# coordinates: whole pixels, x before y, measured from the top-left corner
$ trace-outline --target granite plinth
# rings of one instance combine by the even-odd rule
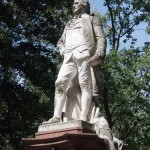
[[[78,120],[77,121],[73,121],[58,123],[51,124],[47,123],[45,123],[39,126],[38,131],[35,136],[35,138],[23,139],[22,140],[24,146],[24,150],[106,150],[106,147],[104,142],[103,139],[97,138],[99,137],[95,134],[95,130],[94,125],[90,124],[90,123]]]
[[[24,150],[107,150],[106,144],[103,139],[100,138],[96,135],[94,125],[90,124],[90,123],[78,120],[77,121],[73,121],[58,123],[51,124],[47,123],[45,123],[39,126],[38,131],[35,135],[35,138],[26,138],[22,139]],[[122,149],[125,150],[125,147]]]
[[[57,123],[43,123],[43,124],[39,126],[38,131],[39,132],[55,131],[64,130],[75,128],[80,128],[78,129],[82,128],[90,130],[94,132],[95,132],[95,127],[94,125],[84,121],[78,120],[74,121],[65,122]]]
[[[78,120],[74,121],[65,122],[57,123],[45,123],[39,126],[38,131],[36,134],[36,138],[41,138],[56,137],[64,135],[66,133],[95,133],[95,127],[94,125],[84,121]]]
[[[61,136],[60,136],[52,138],[39,139],[35,138],[31,139],[23,139],[24,146],[24,150],[107,150],[106,146],[103,140],[104,139],[97,138],[99,137],[95,134],[89,133],[65,133]]]

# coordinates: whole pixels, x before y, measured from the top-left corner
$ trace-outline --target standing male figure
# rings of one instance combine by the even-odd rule
[[[90,107],[92,99],[92,92],[94,89],[92,85],[94,83],[93,76],[91,72],[92,68],[100,64],[104,57],[105,53],[106,45],[106,41],[102,26],[102,22],[98,17],[90,15],[90,5],[88,0],[75,0],[73,6],[74,17],[69,21],[65,27],[64,31],[57,45],[60,51],[60,54],[64,56],[64,60],[58,75],[56,82],[55,102],[54,111],[54,116],[47,122],[52,123],[60,122],[63,108],[66,102],[67,90],[75,77],[77,77],[79,86],[81,93],[81,112],[79,120],[87,121],[87,117]]]

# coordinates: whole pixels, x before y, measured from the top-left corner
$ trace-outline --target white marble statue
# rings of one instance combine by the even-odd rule
[[[89,122],[95,125],[95,130],[98,136],[104,139],[106,143],[108,150],[122,150],[123,142],[115,138],[110,129],[108,124],[106,120],[100,113],[98,108],[96,108],[95,101],[95,97],[99,97],[99,90],[98,86],[100,82],[99,65],[104,59],[105,55],[106,45],[106,39],[104,33],[101,19],[97,16],[93,15],[90,15],[90,5],[88,0],[74,0],[73,8],[74,16],[66,25],[63,33],[57,45],[59,49],[60,53],[64,58],[63,63],[60,69],[56,82],[55,100],[54,109],[54,113],[53,117],[44,123],[58,123],[62,121],[76,120],[80,120]]]
[[[52,123],[60,122],[62,117],[62,112],[64,120],[76,120],[76,119],[90,122],[95,110],[94,102],[92,102],[93,96],[98,96],[98,91],[96,75],[98,72],[97,66],[103,61],[105,55],[106,43],[105,35],[104,34],[101,20],[99,17],[89,14],[90,6],[88,0],[75,0],[73,6],[74,17],[66,24],[64,31],[57,45],[59,49],[61,55],[63,55],[64,59],[63,63],[60,69],[56,82],[55,102],[54,109],[54,116],[47,122]]]

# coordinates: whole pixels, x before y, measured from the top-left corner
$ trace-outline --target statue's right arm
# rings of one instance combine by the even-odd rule
[[[61,37],[57,43],[57,47],[59,48],[60,55],[61,54],[62,56],[65,50],[65,28],[64,31]]]

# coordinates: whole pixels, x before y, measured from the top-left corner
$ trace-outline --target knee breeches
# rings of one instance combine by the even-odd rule
[[[72,56],[69,61],[63,63],[59,72],[58,77],[55,84],[56,84],[56,91],[61,92],[66,92],[71,82],[76,76],[78,77],[79,85],[81,89],[81,91],[88,90],[90,92],[92,87],[92,83],[91,76],[90,65],[86,62],[90,59],[88,57],[81,59],[78,60]]]

